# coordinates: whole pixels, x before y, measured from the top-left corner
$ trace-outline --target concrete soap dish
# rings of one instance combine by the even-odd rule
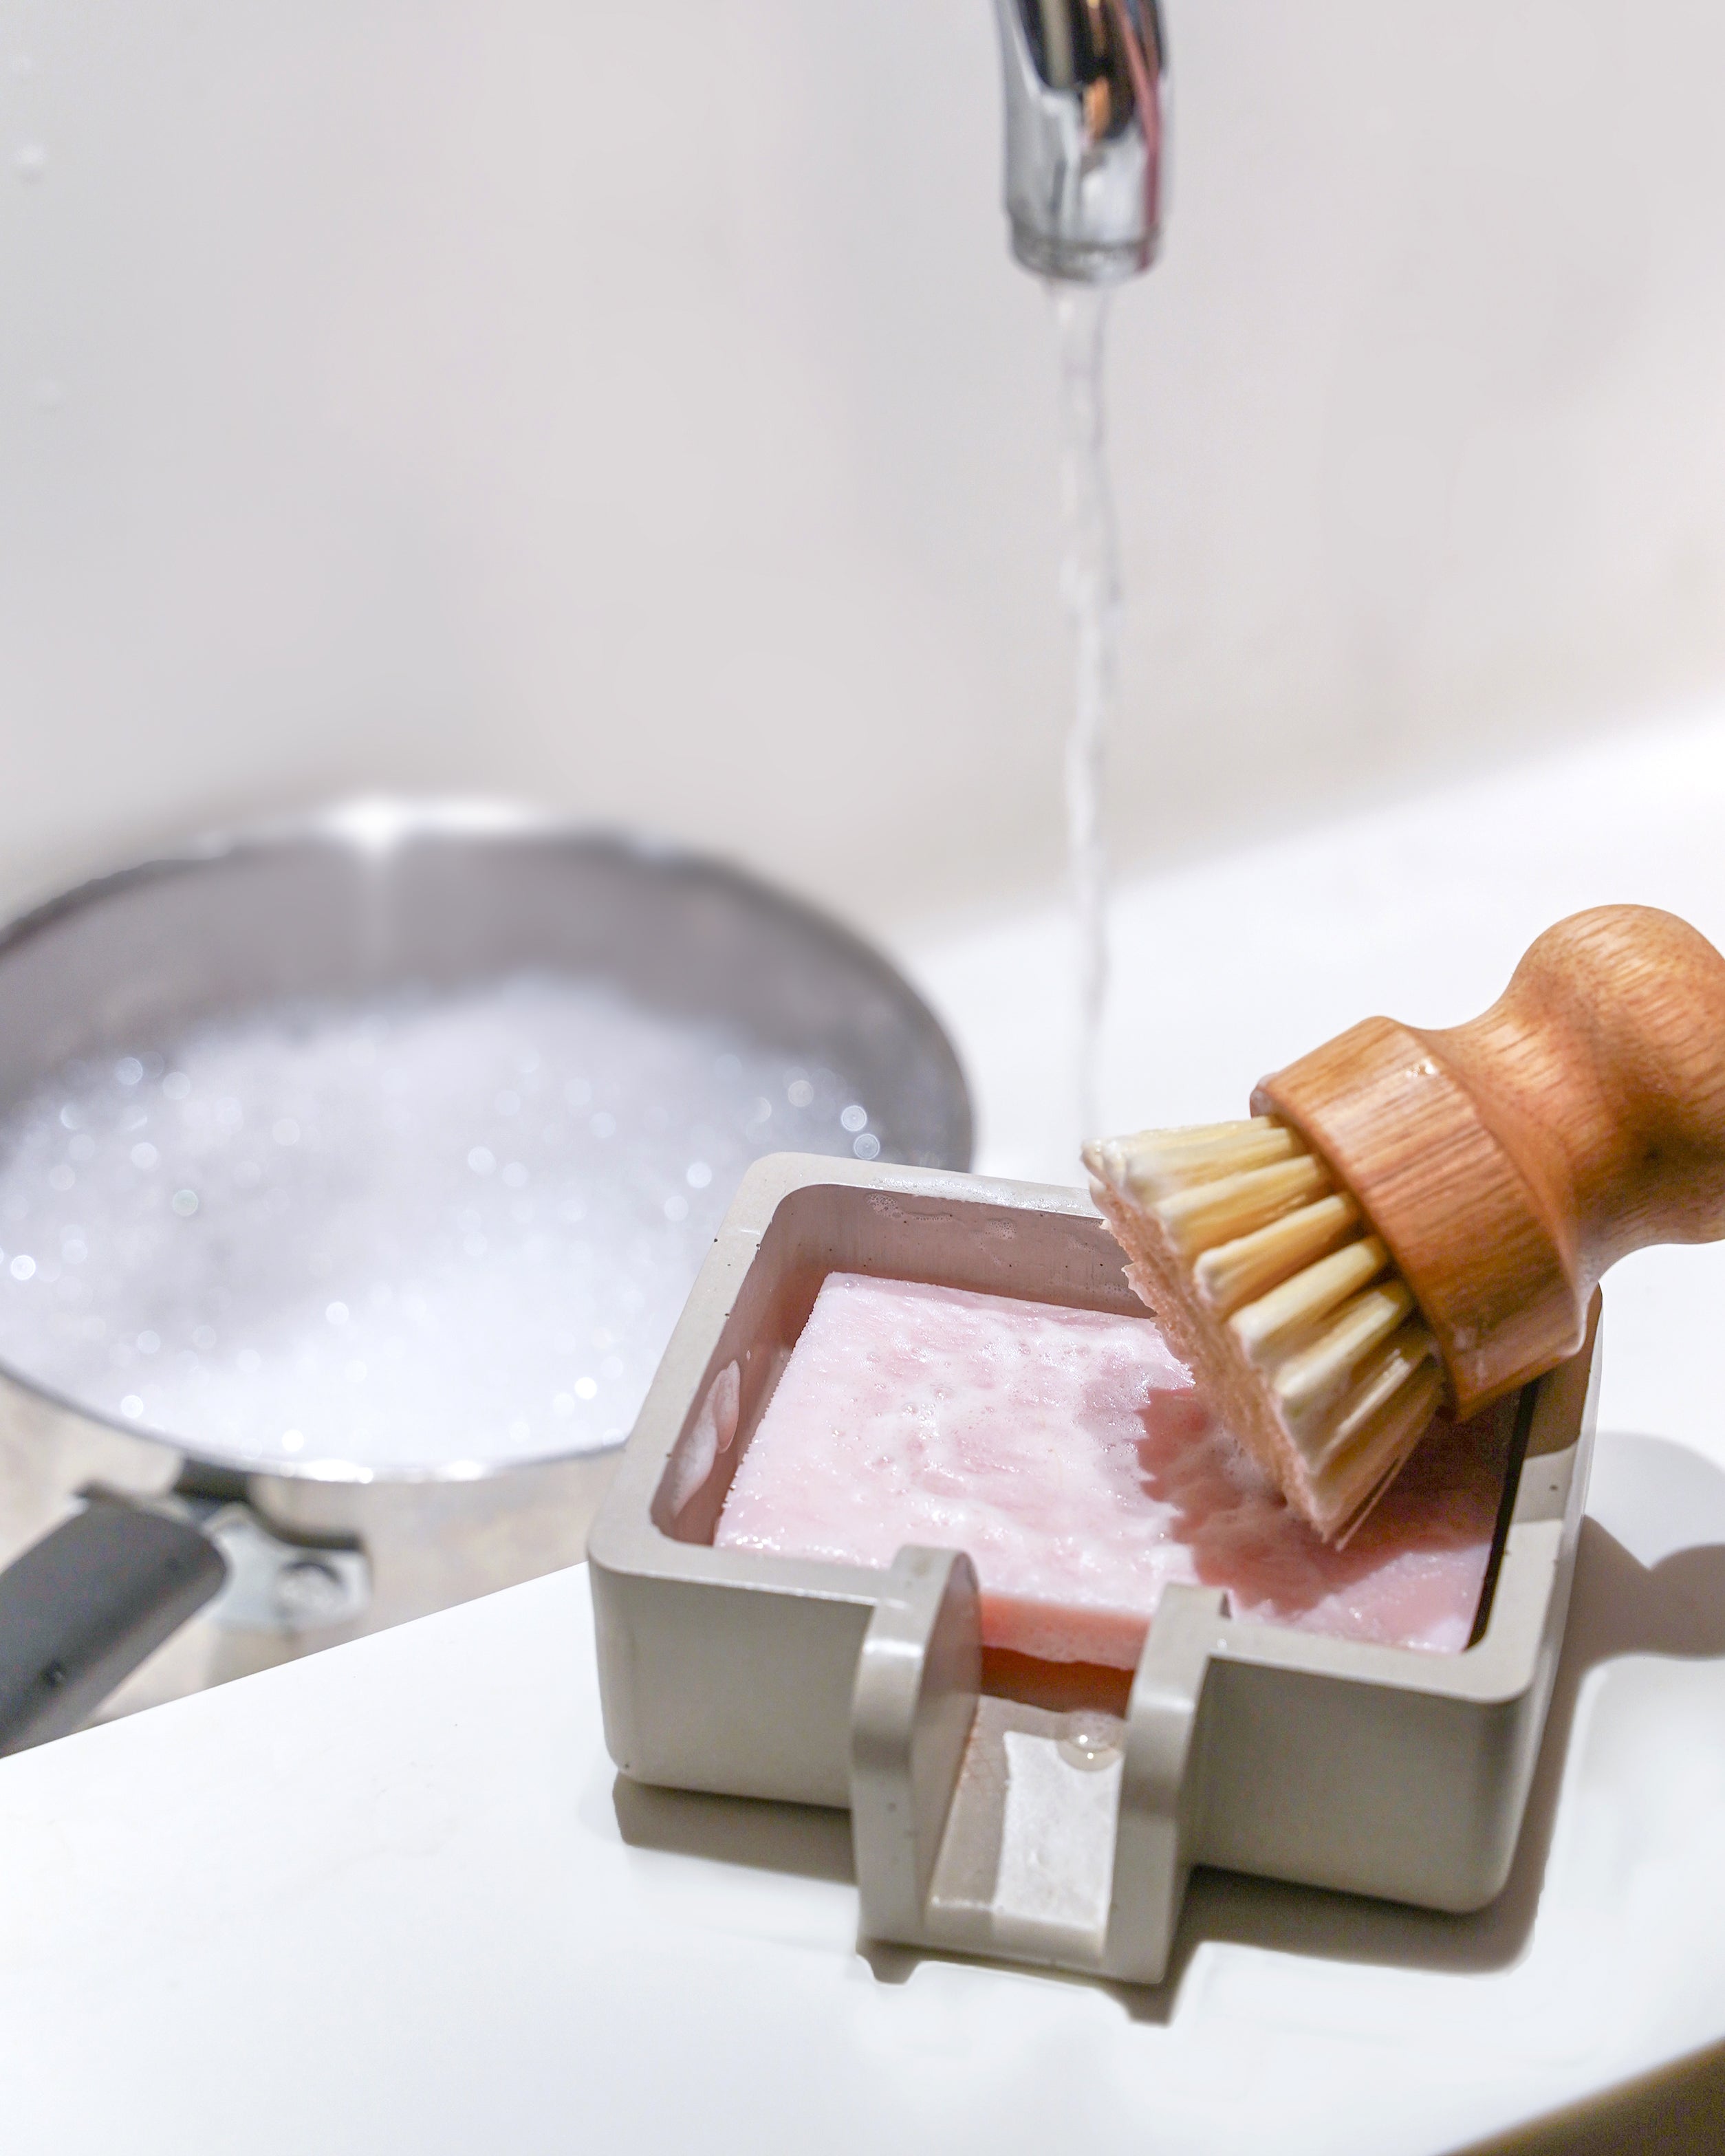
[[[1086,1753],[1065,1739],[1064,1716],[983,1690],[976,1574],[961,1553],[908,1548],[884,1571],[711,1547],[713,1527],[737,1466],[827,1273],[859,1271],[1110,1311],[1137,1312],[1116,1245],[1082,1193],[937,1172],[782,1154],[752,1169],[725,1220],[665,1357],[588,1544],[607,1744],[623,1773],[649,1784],[850,1809],[864,1937],[1153,1983],[1163,1976],[1189,1867],[1197,1862],[1456,1912],[1482,1907],[1507,1879],[1543,1731],[1568,1604],[1592,1439],[1599,1306],[1583,1351],[1522,1392],[1484,1622],[1461,1655],[1361,1644],[1231,1617],[1221,1589],[1170,1586],[1151,1625],[1125,1712]],[[718,1447],[701,1409],[717,1377],[734,1362],[742,1387],[735,1442]]]

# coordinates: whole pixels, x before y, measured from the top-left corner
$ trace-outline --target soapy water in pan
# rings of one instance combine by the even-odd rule
[[[605,986],[526,974],[459,993],[352,1004],[297,1004],[213,1022],[158,1045],[73,1065],[0,1122],[0,1357],[28,1378],[90,1409],[227,1460],[311,1468],[481,1467],[602,1447],[626,1435],[702,1258],[747,1164],[778,1149],[878,1157],[866,1104],[839,1075],[714,1026],[649,1012]]]

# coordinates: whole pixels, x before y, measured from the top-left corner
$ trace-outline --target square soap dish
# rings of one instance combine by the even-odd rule
[[[711,1547],[714,1527],[740,1459],[828,1273],[863,1273],[1140,1316],[1118,1249],[1083,1193],[935,1171],[779,1154],[751,1170],[696,1281],[588,1543],[606,1740],[620,1771],[649,1784],[850,1809],[864,1937],[1154,1983],[1164,1974],[1189,1868],[1197,1862],[1459,1912],[1488,1902],[1507,1877],[1553,1687],[1585,1491],[1596,1393],[1599,1302],[1582,1351],[1517,1395],[1508,1477],[1474,1644],[1455,1656],[1351,1641],[1232,1616],[1222,1589],[1170,1585],[1152,1620],[1123,1714],[1069,1715],[985,1689],[976,1572],[961,1552],[908,1547],[884,1570]],[[724,1443],[711,1404],[736,1384],[735,1440]]]

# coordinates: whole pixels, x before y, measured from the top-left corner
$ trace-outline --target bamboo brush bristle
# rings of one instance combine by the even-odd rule
[[[1230,1424],[1319,1532],[1335,1541],[1351,1533],[1412,1451],[1444,1396],[1445,1380],[1435,1340],[1384,1246],[1321,1162],[1276,1118],[1260,1118],[1096,1142],[1084,1149],[1098,1200],[1131,1259],[1128,1274]]]

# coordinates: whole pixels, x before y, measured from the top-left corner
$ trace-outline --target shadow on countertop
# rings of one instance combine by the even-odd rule
[[[749,1799],[719,1796],[647,1785],[619,1774],[613,1784],[613,1803],[619,1830],[625,1845],[832,1882],[855,1884],[850,1815],[842,1810]]]
[[[1182,1977],[1199,1945],[1214,1939],[1331,1959],[1462,1972],[1484,1972],[1512,1964],[1527,1945],[1543,1887],[1579,1694],[1589,1670],[1636,1654],[1694,1660],[1725,1657],[1725,1543],[1687,1548],[1646,1568],[1595,1518],[1583,1522],[1568,1625],[1543,1741],[1509,1879],[1497,1898],[1481,1912],[1458,1916],[1202,1869],[1193,1875],[1166,1982],[1158,1987],[1122,1994],[1137,2018],[1169,2019]],[[1686,1466],[1701,1466],[1716,1482],[1725,1508],[1725,1475],[1685,1454]]]
[[[1713,2045],[1499,2135],[1469,2143],[1453,2156],[1717,2156],[1725,2147],[1725,2043]]]

